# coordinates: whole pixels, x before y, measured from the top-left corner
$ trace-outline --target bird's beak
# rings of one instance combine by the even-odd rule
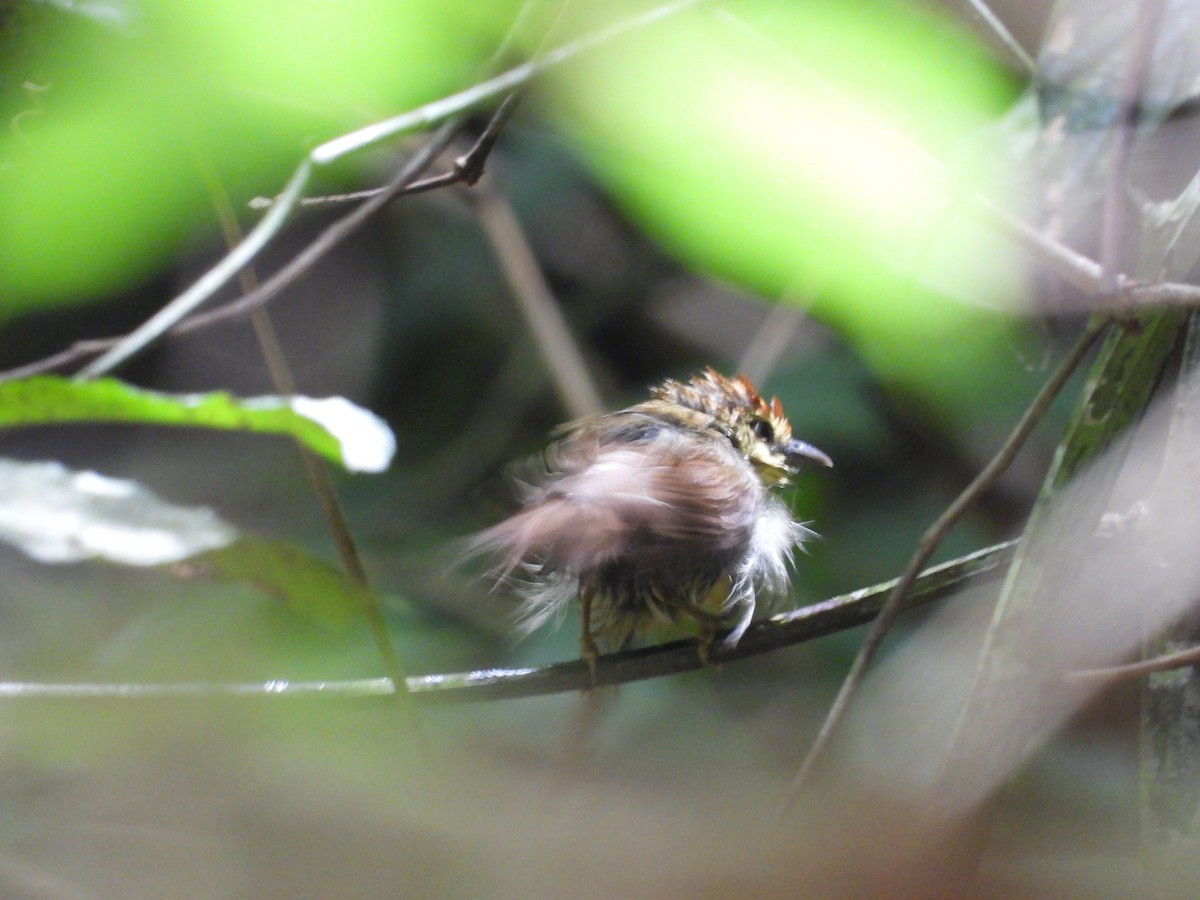
[[[800,462],[802,457],[816,462],[825,467],[833,467],[833,462],[829,456],[812,445],[797,439],[790,439],[784,448],[784,452],[789,464],[795,464]]]

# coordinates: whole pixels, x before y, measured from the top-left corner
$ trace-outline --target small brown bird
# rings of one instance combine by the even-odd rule
[[[581,603],[582,656],[594,670],[598,639],[619,649],[648,628],[691,621],[699,627],[703,657],[719,624],[731,625],[727,643],[736,643],[751,622],[760,593],[778,596],[786,591],[792,551],[813,533],[793,519],[788,508],[770,489],[787,483],[805,459],[830,467],[829,456],[793,436],[778,399],[766,402],[744,375],[729,379],[710,369],[686,383],[669,380],[651,390],[652,399],[617,412],[563,425],[560,438],[543,452],[543,472],[522,487],[522,508],[509,518],[469,539],[468,554],[491,553],[498,582],[513,585],[524,598],[519,624],[527,631],[561,615],[576,596]]]

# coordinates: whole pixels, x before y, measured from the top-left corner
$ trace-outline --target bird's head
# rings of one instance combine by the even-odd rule
[[[651,390],[656,401],[679,408],[681,424],[713,429],[723,434],[752,465],[766,485],[785,485],[804,460],[814,461],[823,466],[833,466],[830,458],[815,447],[792,436],[791,426],[777,397],[766,402],[744,374],[728,378],[710,368],[685,383],[669,380]]]

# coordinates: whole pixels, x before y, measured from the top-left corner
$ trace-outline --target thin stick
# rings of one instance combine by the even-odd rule
[[[1092,669],[1077,670],[1067,673],[1066,680],[1071,683],[1093,683],[1114,682],[1148,675],[1159,672],[1179,669],[1200,664],[1200,646],[1195,646],[1149,659],[1122,665]]]
[[[1016,40],[1009,30],[983,0],[964,0],[975,19],[981,23],[995,44],[1004,51],[1006,56],[1031,79],[1036,77],[1038,73],[1037,65],[1033,59]]]
[[[177,698],[207,699],[229,697],[362,698],[386,696],[394,690],[388,678],[333,681],[295,682],[284,680],[228,684],[199,683],[131,684],[0,682],[0,699],[106,699],[123,700]],[[829,599],[752,625],[734,647],[725,645],[717,634],[710,650],[711,662],[722,664],[760,655],[860,626],[875,616],[897,582],[893,580]],[[515,669],[494,669],[410,677],[406,686],[419,703],[447,704],[521,698],[585,690],[593,687],[593,677],[584,661],[577,660],[552,665]],[[703,669],[694,638],[601,656],[596,661],[595,686],[614,685]],[[1012,557],[1017,542],[995,545],[929,569],[917,579],[905,602],[907,609],[927,605],[973,584],[1002,575]]]
[[[326,254],[404,191],[417,173],[424,170],[449,143],[459,124],[457,119],[444,124],[406,164],[391,182],[369,200],[330,226],[280,270],[256,289],[217,309],[191,317],[176,328],[175,333],[183,334],[221,322],[242,317],[261,307],[310,269]],[[454,172],[446,174],[447,183],[466,181],[480,176],[487,155],[494,145],[495,135],[509,119],[515,101],[506,100],[498,109],[471,151],[456,160]]]
[[[546,282],[536,258],[510,205],[502,194],[490,186],[471,195],[485,236],[494,253],[550,374],[562,404],[572,418],[579,418],[604,412],[604,405],[589,373],[586,363],[557,302]]]
[[[191,286],[131,333],[81,370],[77,377],[84,379],[98,377],[119,365],[168,330],[215,293],[247,265],[282,227],[309,180],[313,164],[306,159],[299,166],[289,181],[278,202],[248,235],[214,267],[209,270]]]
[[[793,783],[785,808],[793,804],[843,719],[850,703],[860,687],[867,669],[880,648],[920,571],[946,535],[970,506],[1009,466],[1035,427],[1108,324],[1107,320],[1096,317],[1090,320],[1083,333],[1039,392],[996,455],[924,533],[915,552],[874,622],[859,651]]]
[[[1118,287],[1121,259],[1121,247],[1125,232],[1124,226],[1128,163],[1134,141],[1142,91],[1152,58],[1155,41],[1165,0],[1141,0],[1138,6],[1128,58],[1121,77],[1117,116],[1113,126],[1117,132],[1107,175],[1102,211],[1100,261],[1104,280],[1102,289],[1106,292],[1114,292]]]
[[[368,627],[396,696],[407,716],[412,734],[424,745],[423,729],[407,689],[407,674],[389,634],[378,596],[372,589],[344,512],[328,470],[315,454],[297,440],[292,441],[334,541],[343,569],[352,582],[363,589],[364,607]],[[254,310],[252,318],[255,333],[276,393],[282,396],[294,396],[298,391],[289,365],[267,309]],[[242,236],[229,196],[219,178],[203,156],[198,156],[200,171],[212,197],[221,229],[227,243],[232,247],[238,244]],[[259,287],[252,262],[241,270],[239,278],[243,291],[249,293]]]
[[[364,127],[324,143],[313,150],[310,157],[314,164],[323,165],[386,139],[405,133],[421,130],[447,118],[477,107],[522,85],[543,72],[595,47],[609,42],[625,33],[645,27],[709,0],[677,0],[614,24],[597,32],[541,54],[537,58],[458,93],[397,116]]]

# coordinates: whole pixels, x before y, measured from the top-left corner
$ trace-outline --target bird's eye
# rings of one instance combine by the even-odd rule
[[[768,443],[774,440],[774,430],[770,423],[764,420],[758,419],[753,422],[751,426],[751,430],[758,439]]]

